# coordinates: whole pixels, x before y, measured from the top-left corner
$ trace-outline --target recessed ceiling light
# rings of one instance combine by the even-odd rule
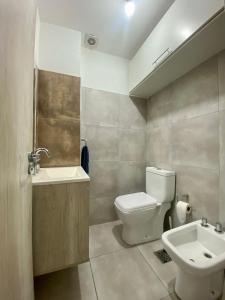
[[[133,0],[126,0],[125,5],[125,12],[128,17],[130,17],[134,14],[135,8],[135,4]]]

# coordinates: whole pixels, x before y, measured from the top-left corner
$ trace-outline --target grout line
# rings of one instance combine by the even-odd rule
[[[113,250],[109,252],[97,255],[97,256],[90,257],[90,259],[93,259],[108,255],[109,254],[111,254],[122,251],[122,250],[126,250],[135,248],[135,246],[131,246],[126,248],[125,247],[121,247],[120,249]]]
[[[93,122],[93,124],[91,123],[81,122],[81,126],[89,127],[108,128],[130,131],[141,131],[146,130],[146,124],[142,127],[131,127],[126,126],[128,127],[123,126],[125,127],[118,125],[114,125],[98,123],[94,124]]]
[[[94,286],[96,297],[97,300],[99,299],[96,285],[94,277],[94,273],[92,267],[91,258],[90,260],[90,268],[92,276]]]
[[[209,116],[213,114],[219,113],[219,111],[218,109],[214,109],[214,110],[207,112],[200,113],[200,114],[187,117],[185,117],[175,120],[177,119],[173,120],[174,119],[169,120],[167,124],[160,124],[160,123],[154,127],[153,128],[150,124],[149,128],[147,125],[146,131],[147,129],[147,133],[152,130],[161,128],[170,127],[171,131],[173,129],[171,128],[180,124],[178,123],[182,123],[186,121],[195,119],[199,118],[203,118]]]
[[[122,248],[112,251],[105,253],[92,257],[88,258],[91,260],[99,258],[105,256],[115,253],[120,252],[125,250],[134,249],[137,247],[135,246],[131,247],[133,246],[126,248]]]
[[[111,163],[130,163],[139,164],[137,165],[145,164],[145,161],[131,160],[122,160],[118,159],[112,160],[104,160],[90,159],[90,162],[98,162],[102,163],[106,162]]]
[[[168,293],[168,295],[172,294],[173,293],[169,291],[168,288],[169,287],[165,284],[166,283],[162,281],[159,275],[155,270],[153,267],[148,261],[143,254],[139,248],[139,246],[137,246],[137,248],[139,252],[149,267],[153,272],[162,284]]]

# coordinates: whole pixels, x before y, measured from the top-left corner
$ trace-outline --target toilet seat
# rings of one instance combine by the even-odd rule
[[[139,192],[141,193],[136,193],[120,196],[115,199],[115,204],[118,209],[122,212],[126,213],[130,213],[140,211],[151,209],[154,209],[157,205],[157,200],[147,194],[143,192]]]

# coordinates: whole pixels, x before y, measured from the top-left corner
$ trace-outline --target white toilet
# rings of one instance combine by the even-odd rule
[[[119,218],[123,224],[122,236],[125,242],[131,245],[137,244],[161,238],[163,231],[163,225],[166,212],[170,209],[175,193],[175,172],[160,169],[152,167],[146,167],[146,193],[143,192],[125,195],[117,197],[114,203]]]

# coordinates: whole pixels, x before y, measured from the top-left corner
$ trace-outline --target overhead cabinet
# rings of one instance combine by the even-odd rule
[[[141,94],[137,95],[136,89],[140,87],[146,78],[150,77],[153,73],[157,72],[157,69],[165,62],[180,48],[195,35],[214,18],[224,10],[224,0],[176,0],[166,13],[147,39],[130,62],[129,77],[129,86],[130,94],[136,96],[142,96]],[[149,91],[149,96],[153,92]]]

